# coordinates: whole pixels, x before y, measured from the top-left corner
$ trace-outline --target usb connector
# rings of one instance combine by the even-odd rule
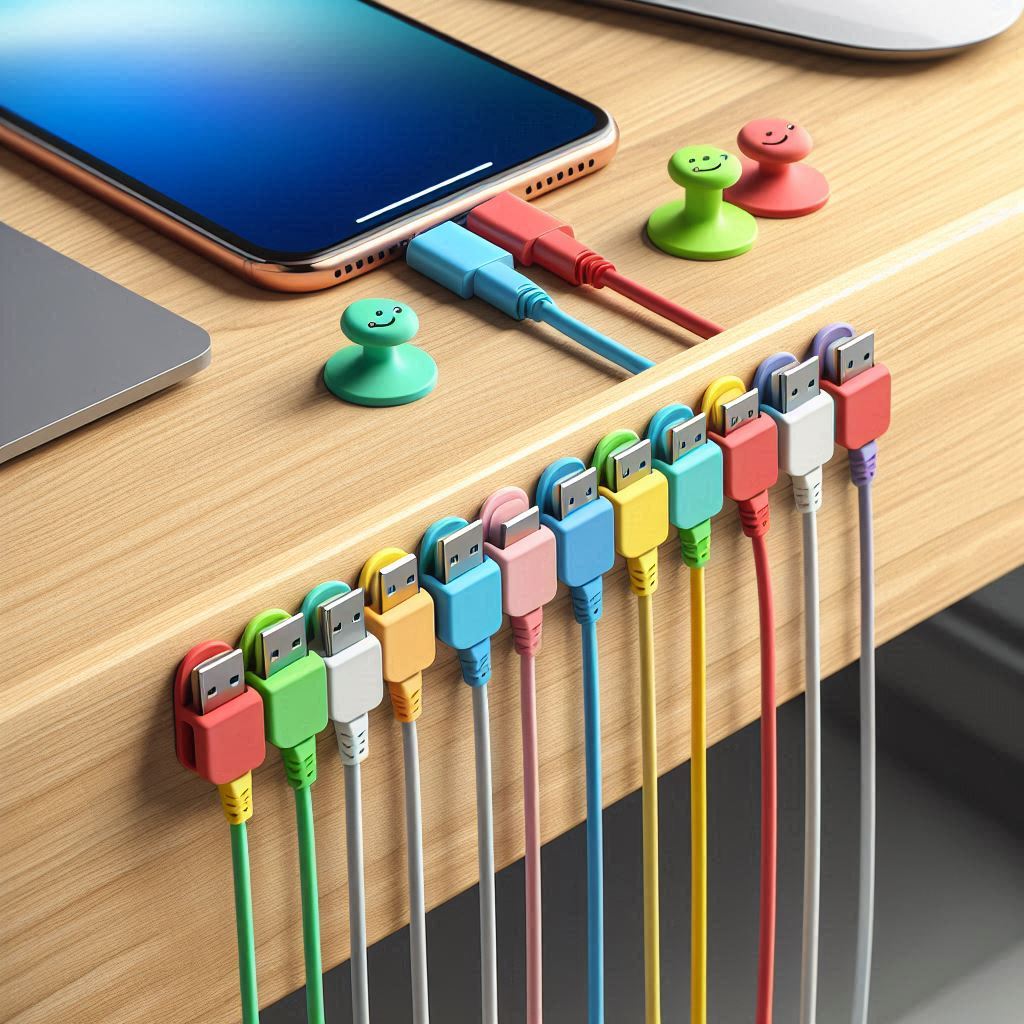
[[[419,592],[418,569],[415,556],[408,554],[378,570],[371,579],[368,591],[372,607],[380,614],[385,614]]]
[[[849,323],[832,323],[818,331],[812,343],[811,352],[820,362],[822,375],[821,388],[835,400],[835,441],[850,452],[850,472],[857,487],[868,485],[876,470],[876,455],[874,442],[888,430],[891,416],[891,376],[885,365],[875,362],[875,336],[873,330],[859,334]]]
[[[521,654],[534,654],[539,645],[543,606],[553,599],[557,589],[555,537],[549,528],[541,524],[539,508],[530,504],[528,496],[521,488],[501,488],[485,501],[480,511],[487,557],[498,565],[501,574],[502,610],[510,617],[517,651]]]
[[[707,389],[702,399],[701,410],[707,418],[712,439],[722,451],[723,494],[738,503],[744,533],[751,537],[761,537],[769,528],[768,490],[778,479],[778,434],[774,419],[767,415],[760,415],[762,400],[758,387],[749,390],[739,377],[724,376],[715,380]]]
[[[484,529],[480,519],[470,523],[455,517],[447,517],[432,524],[425,533],[419,548],[420,581],[434,601],[435,623],[438,638],[458,653],[464,681],[471,686],[481,686],[488,682],[491,672],[491,636],[500,629],[502,621],[501,580],[497,564],[484,556]]]
[[[611,455],[612,477],[611,486],[616,493],[640,482],[652,473],[652,448],[649,439],[640,439],[635,443]]]
[[[673,464],[686,455],[691,453],[707,442],[707,424],[706,417],[702,414],[692,415],[687,419],[668,428],[667,446],[669,457],[669,462]]]
[[[581,624],[595,622],[601,615],[603,600],[602,578],[614,565],[614,512],[610,502],[599,493],[599,474],[595,467],[585,467],[579,459],[563,458],[548,467],[541,476],[535,492],[535,499],[541,511],[541,523],[554,534],[556,541],[556,568],[558,579],[570,588],[575,618]]]
[[[727,435],[757,419],[760,415],[758,394],[755,388],[729,401],[722,402],[721,410],[722,435]]]
[[[344,767],[360,764],[368,754],[368,713],[379,705],[383,697],[382,657],[379,641],[367,632],[364,603],[365,594],[361,588],[349,589],[347,584],[332,580],[315,587],[303,600],[303,612],[309,636],[321,645],[324,657],[329,718],[334,724],[339,754]]]
[[[553,492],[554,509],[559,519],[563,520],[572,513],[577,512],[598,499],[598,478],[596,469],[592,467],[579,472],[571,473],[553,484]]]
[[[615,551],[626,559],[632,589],[638,597],[651,596],[657,588],[657,548],[667,539],[669,528],[667,479],[653,467],[653,448],[649,438],[641,438],[633,431],[624,429],[607,434],[597,445],[592,461],[601,482],[600,492],[613,506]]]
[[[380,550],[365,563],[360,574],[359,585],[368,596],[364,613],[367,630],[379,641],[382,658],[382,675],[388,686],[395,718],[404,723],[414,722],[422,711],[422,671],[433,663],[435,655],[435,625],[433,600],[428,592],[420,588],[418,567],[416,557],[396,547]]]
[[[536,532],[540,529],[540,514],[537,506],[533,506],[499,524],[499,537],[498,546],[503,549],[508,549],[511,545]]]
[[[279,609],[270,609],[254,617],[246,627],[239,644],[247,667],[245,683],[258,692],[263,702],[266,740],[280,749],[288,783],[295,789],[305,788],[316,780],[315,736],[327,726],[326,674],[322,657],[308,650],[306,635],[306,620],[303,614],[291,614]]]
[[[671,405],[660,410],[651,420],[646,432],[653,445],[654,466],[668,481],[669,507],[669,521],[678,530],[684,563],[691,568],[701,568],[710,558],[711,519],[721,510],[723,502],[723,462],[721,449],[708,436],[708,422],[705,413],[695,413],[685,405]]]
[[[834,446],[834,404],[832,398],[820,389],[820,370],[818,357],[813,356],[801,362],[792,354],[784,352],[775,354],[762,362],[755,374],[755,388],[760,392],[765,413],[775,421],[778,433],[778,468],[791,477],[796,507],[802,513],[814,512],[820,507],[822,498],[822,467],[832,457]]]
[[[819,377],[819,365],[816,357],[812,357],[799,364],[794,358],[792,363],[773,371],[771,375],[771,386],[772,400],[768,403],[782,413],[791,413],[818,396],[820,392]]]
[[[477,520],[439,539],[436,544],[435,561],[439,577],[443,583],[450,583],[477,567],[483,564],[483,533],[481,521]]]
[[[261,666],[259,670],[264,677],[268,678],[306,656],[308,652],[305,630],[305,622],[302,614],[295,614],[267,628],[260,632],[260,644]]]
[[[319,620],[319,631],[322,638],[324,653],[328,657],[339,654],[363,640],[367,634],[364,613],[364,592],[358,588],[333,598],[320,605],[317,611]]]
[[[204,715],[213,711],[245,692],[244,667],[241,650],[234,649],[227,652],[208,659],[191,670],[192,706]]]
[[[872,330],[835,346],[832,352],[834,363],[833,378],[840,386],[874,367],[875,336]]]

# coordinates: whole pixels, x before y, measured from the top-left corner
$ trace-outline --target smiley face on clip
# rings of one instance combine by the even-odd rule
[[[721,190],[733,184],[740,178],[741,166],[737,158],[718,148],[704,145],[685,147],[675,152],[669,162],[669,174],[673,181],[685,188],[696,188],[704,190]]]
[[[759,162],[782,163],[790,163],[804,159],[811,151],[813,145],[809,132],[793,122],[778,118],[764,118],[750,122],[743,127],[738,136],[738,145],[744,155]]]
[[[418,317],[410,307],[396,300],[380,298],[371,298],[357,301],[346,308],[341,319],[341,328],[346,337],[359,344],[374,346],[392,346],[406,343],[416,335],[419,327]]]

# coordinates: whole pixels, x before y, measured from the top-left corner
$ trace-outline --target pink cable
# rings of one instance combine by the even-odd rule
[[[538,764],[535,657],[533,653],[520,653],[521,681],[521,705],[524,795],[525,839],[526,938],[527,948],[527,1024],[542,1024],[542,918],[540,818]]]

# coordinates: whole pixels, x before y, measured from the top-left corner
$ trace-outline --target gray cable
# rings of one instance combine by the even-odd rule
[[[803,557],[805,700],[805,755],[806,759],[805,790],[803,923],[800,1018],[801,1024],[815,1024],[818,972],[821,842],[821,749],[819,581],[816,512],[813,507],[802,515]]]
[[[473,705],[476,782],[480,916],[480,937],[482,1001],[482,1024],[498,1024],[495,888],[495,871],[493,845],[493,819],[492,778],[487,685],[472,686]]]
[[[368,991],[363,842],[361,796],[361,765],[357,762],[343,766],[345,795],[346,837],[349,905],[350,956],[353,1020],[354,1024],[369,1024],[369,998]]]
[[[407,858],[410,914],[410,949],[413,1011],[412,1024],[429,1024],[423,852],[422,843],[422,817],[417,728],[415,721],[402,723],[404,766]]]
[[[871,481],[858,486],[861,590],[860,614],[861,624],[860,680],[861,761],[860,857],[856,963],[852,1023],[867,1024],[873,937],[875,869],[876,790],[875,681],[875,645],[874,634],[875,612],[873,539]]]

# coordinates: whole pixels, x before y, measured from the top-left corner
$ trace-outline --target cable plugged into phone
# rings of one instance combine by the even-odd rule
[[[547,324],[589,350],[631,373],[639,373],[654,366],[653,362],[600,333],[561,310],[546,292],[514,269],[514,260],[511,254],[450,220],[417,236],[407,246],[407,261],[409,265],[462,298],[478,297],[515,320],[528,319]]]
[[[503,193],[471,210],[466,223],[471,231],[509,252],[523,266],[538,265],[575,286],[588,285],[598,289],[607,288],[704,339],[722,332],[724,328],[622,274],[611,262],[576,239],[572,227],[567,223],[510,193]]]

